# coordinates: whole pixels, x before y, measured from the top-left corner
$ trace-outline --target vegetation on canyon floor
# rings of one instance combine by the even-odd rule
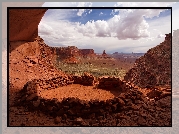
[[[87,72],[98,78],[98,77],[105,76],[118,77],[122,79],[125,75],[127,71],[128,70],[123,69],[122,67],[118,67],[111,65],[105,65],[105,66],[98,63],[85,62],[74,64],[72,64],[60,62],[55,64],[57,68],[68,74],[77,75],[83,75],[84,72]]]

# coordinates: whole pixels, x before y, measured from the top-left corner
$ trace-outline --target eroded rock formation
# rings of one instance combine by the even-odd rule
[[[136,61],[133,68],[129,70],[129,71],[124,78],[127,81],[129,81],[142,88],[147,87],[153,87],[158,85],[159,86],[171,85],[171,34],[166,34],[165,41],[161,43],[157,46],[148,50],[146,54],[138,59]]]
[[[76,61],[77,63],[79,59],[84,58],[93,58],[97,55],[95,54],[93,49],[78,49],[77,47],[73,46],[69,46],[67,47],[51,47],[51,49],[56,56],[59,57],[57,60],[61,61],[65,59],[67,62],[72,63],[73,63],[73,58],[74,60],[74,64]]]
[[[42,39],[38,37],[34,39],[36,41],[32,42],[21,41],[11,42],[10,44],[9,63],[9,73],[10,77],[9,80],[12,85],[17,89],[22,89],[23,85],[28,81],[32,80],[33,79],[46,78],[50,79],[49,78],[56,76],[65,75],[64,73],[56,69],[53,62],[54,61],[56,57],[55,56],[51,50],[49,46],[44,43],[43,39]]]

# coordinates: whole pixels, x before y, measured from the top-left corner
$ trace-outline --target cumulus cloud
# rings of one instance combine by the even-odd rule
[[[144,10],[126,10],[121,13],[122,14],[116,15],[115,15],[110,19],[107,21],[100,20],[94,21],[89,21],[85,24],[80,24],[77,26],[79,33],[80,31],[83,35],[93,37],[91,36],[108,37],[112,37],[110,36],[116,37],[121,40],[129,38],[134,39],[144,38],[149,36],[150,34],[147,30],[149,27],[148,23],[147,23],[143,17],[146,13],[149,17],[152,16],[156,16],[153,14],[152,13],[156,11],[153,11],[151,14],[146,11]]]
[[[101,20],[93,21],[89,21],[85,24],[80,24],[77,26],[78,32],[82,33],[84,36],[95,37],[93,36],[104,37],[116,37],[120,40],[124,40],[129,38],[135,40],[142,38],[145,38],[150,37],[150,33],[148,30],[150,27],[148,23],[145,19],[145,18],[149,18],[158,17],[160,13],[164,11],[164,9],[116,9],[118,10],[114,10],[114,12],[118,12],[118,14],[113,16],[112,18],[106,21]]]
[[[95,50],[95,52],[101,52],[105,49],[108,52],[112,52],[116,51],[121,52],[127,52],[131,51],[136,52],[146,52],[150,48],[159,44],[163,41],[164,37],[163,35],[169,32],[171,27],[170,25],[171,21],[169,15],[166,19],[165,17],[155,19],[147,22],[145,18],[152,18],[159,15],[163,10],[154,10],[156,9],[148,10],[147,9],[143,10],[113,10],[113,15],[111,19],[105,21],[101,20],[93,21],[95,20],[89,20],[86,24],[82,24],[79,22],[71,22],[67,19],[75,15],[82,16],[91,13],[92,10],[82,10],[76,9],[78,10],[70,10],[72,11],[64,10],[59,10],[55,12],[48,13],[49,11],[45,12],[47,13],[42,19],[39,25],[39,34],[45,41],[48,45],[53,46],[76,46],[79,48],[91,48]],[[72,6],[88,6],[84,3],[80,5],[78,2],[74,2]],[[157,29],[157,31],[152,29]]]

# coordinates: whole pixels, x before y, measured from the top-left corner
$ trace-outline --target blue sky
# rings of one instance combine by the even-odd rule
[[[91,10],[87,10],[82,16],[78,16],[78,15],[73,17],[69,19],[69,21],[74,22],[82,22],[80,23],[85,24],[90,20],[95,20],[93,21],[101,20],[105,20],[105,21],[113,17],[112,13],[111,15],[112,9],[93,9]],[[75,11],[76,14],[78,11]],[[89,11],[91,11],[90,15],[89,12]],[[117,14],[116,12],[115,14]]]
[[[116,10],[108,9],[74,9],[76,10],[68,9],[49,9],[45,14],[41,21],[39,25],[39,34],[45,41],[47,45],[54,46],[76,46],[79,48],[91,48],[95,50],[95,52],[100,53],[105,49],[107,53],[120,52],[145,52],[149,49],[159,44],[164,41],[165,36],[164,35],[171,32],[171,10],[141,9],[132,10],[114,9]],[[115,7],[121,6],[125,7],[134,6],[161,6],[163,7],[172,6],[177,12],[178,10],[176,5],[179,3],[165,2],[160,3],[158,2],[139,3],[125,2],[119,3],[121,2],[48,2],[43,5],[43,7],[68,7],[87,7],[100,6]]]

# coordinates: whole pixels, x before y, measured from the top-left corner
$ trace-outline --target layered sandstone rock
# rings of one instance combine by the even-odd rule
[[[171,34],[166,34],[165,41],[161,43],[157,46],[148,50],[146,54],[138,59],[136,61],[133,68],[129,70],[129,72],[125,75],[124,80],[129,81],[142,88],[147,87],[153,87],[158,85],[162,86],[171,84]]]
[[[41,19],[45,13],[48,9],[10,9],[9,12],[9,41],[33,41],[36,36],[37,38],[38,32],[38,24],[40,23]]]
[[[51,49],[53,52],[58,58],[58,60],[64,60],[64,59],[68,61],[68,59],[70,63],[73,63],[73,59],[71,62],[70,58],[74,58],[74,62],[76,61],[77,63],[79,59],[84,58],[93,58],[97,55],[95,54],[93,49],[78,49],[77,47],[73,46],[69,46],[67,47],[51,47]]]

